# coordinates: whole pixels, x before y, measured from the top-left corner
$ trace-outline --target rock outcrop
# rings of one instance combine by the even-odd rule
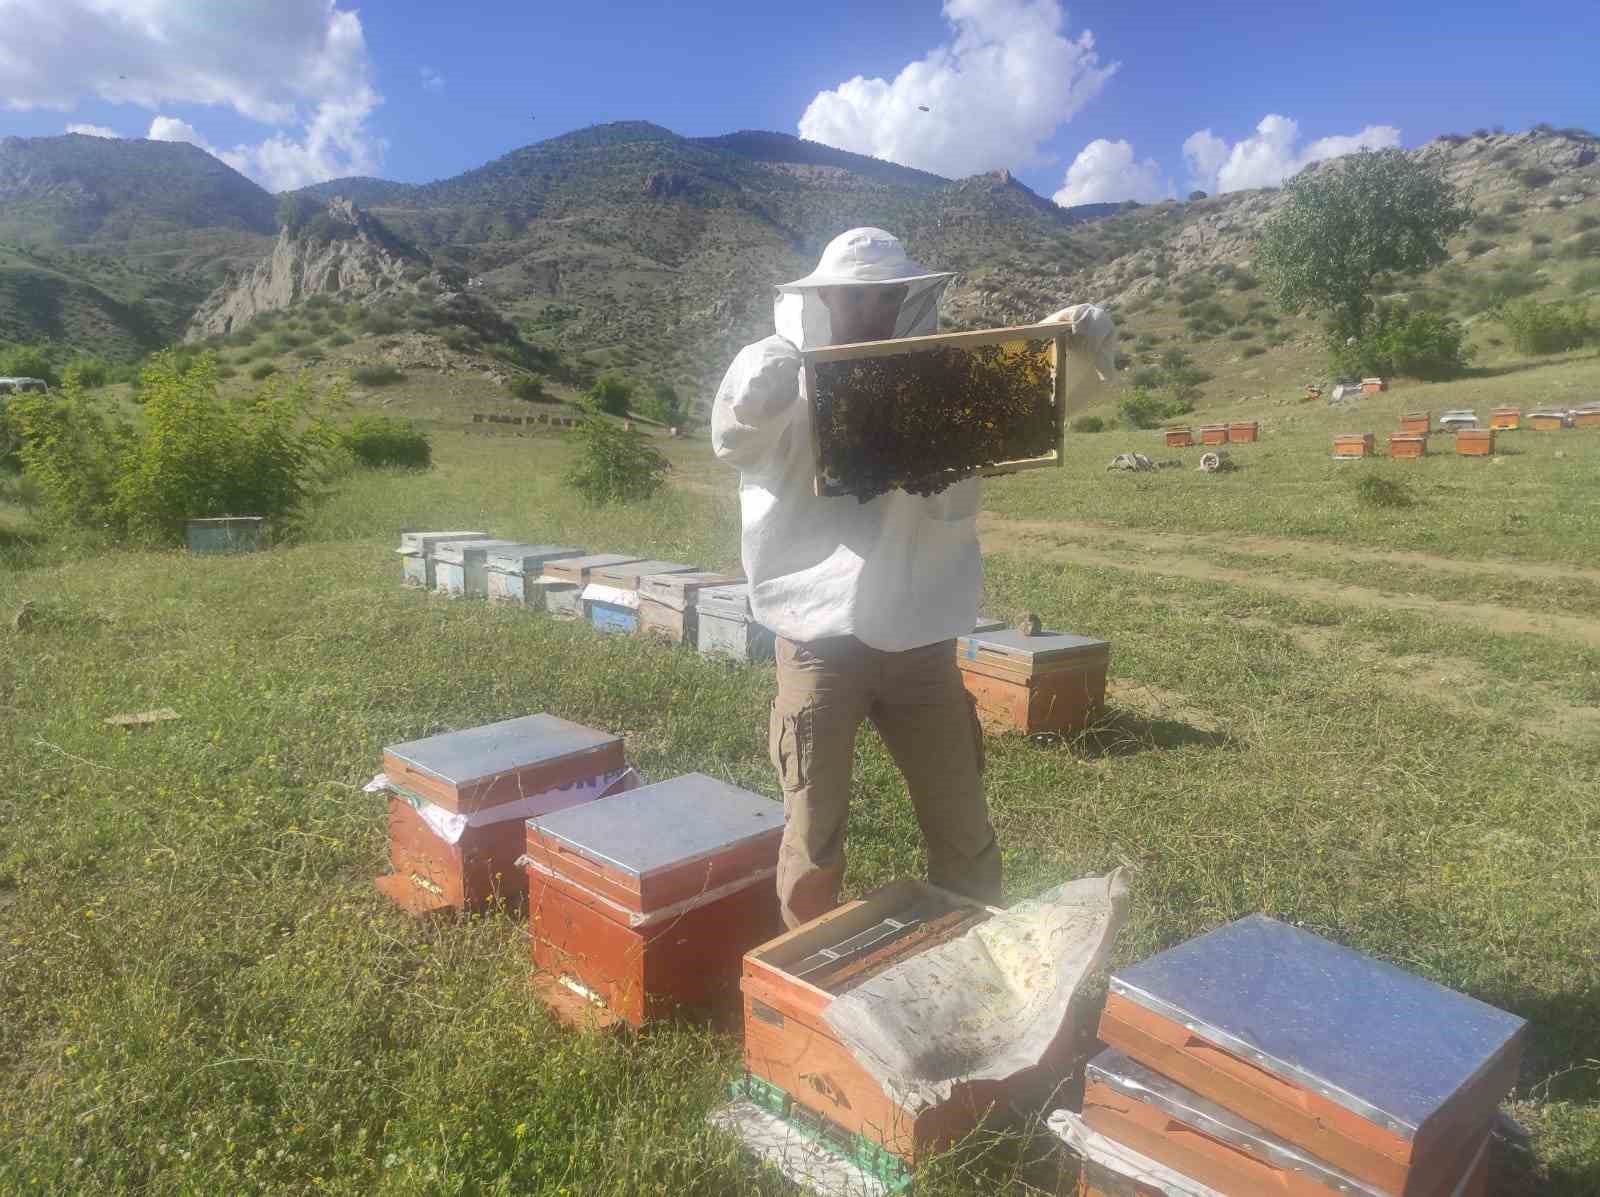
[[[419,283],[431,277],[436,288],[450,286],[424,254],[404,243],[350,200],[336,197],[311,217],[281,231],[271,253],[250,270],[217,288],[196,311],[185,337],[190,341],[230,333],[263,312],[280,310],[317,295],[365,303],[399,294],[416,293]]]

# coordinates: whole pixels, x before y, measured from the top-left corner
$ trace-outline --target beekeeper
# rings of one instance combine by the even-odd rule
[[[970,478],[928,498],[896,490],[869,500],[816,496],[800,354],[803,349],[937,332],[939,302],[954,275],[926,269],[910,259],[898,238],[878,228],[857,228],[830,241],[812,274],[776,288],[776,334],[741,350],[716,394],[711,418],[714,453],[741,470],[742,554],[754,617],[777,634],[778,695],[771,708],[768,747],[785,796],[786,824],[776,880],[786,924],[794,927],[836,906],[843,872],[855,735],[863,718],[871,720],[904,776],[926,844],[929,878],[935,884],[988,903],[1001,900],[1001,858],[981,783],[984,755],[981,727],[957,667],[953,640],[972,631],[981,597],[982,569],[976,530],[980,483]],[[1104,310],[1083,303],[1047,318],[1072,324],[1075,348],[1109,381],[1115,352],[1115,330]]]

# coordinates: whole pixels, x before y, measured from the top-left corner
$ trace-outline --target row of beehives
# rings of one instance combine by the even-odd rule
[[[1256,442],[1261,434],[1258,421],[1235,421],[1237,422],[1202,425],[1198,427],[1198,440],[1195,427],[1175,426],[1163,430],[1165,444],[1169,447],[1188,447],[1196,444],[1209,445],[1220,445]]]
[[[591,623],[598,631],[647,634],[694,647],[704,655],[746,663],[772,658],[775,638],[751,613],[748,585],[737,578],[667,561],[638,559],[622,554],[590,554],[573,546],[539,545],[492,539],[486,532],[403,532],[400,547],[403,583],[450,596],[478,596]],[[966,686],[986,726],[1029,733],[1069,734],[1087,726],[1103,708],[1111,646],[1106,640],[1051,630],[1024,635],[998,621],[980,618],[970,636],[957,639],[957,662]]]
[[[483,532],[406,532],[401,535],[402,583],[456,597],[472,596],[546,612],[563,619],[584,619],[605,632],[645,632],[697,647],[703,654],[747,661],[771,657],[773,638],[751,615],[747,585],[737,576],[699,570],[690,565],[613,553],[592,554],[573,546],[531,544],[494,538]]]
[[[1463,456],[1490,456],[1494,453],[1497,433],[1520,430],[1524,416],[1520,408],[1502,407],[1491,409],[1488,428],[1480,427],[1476,413],[1468,409],[1449,410],[1440,416],[1437,431],[1454,436],[1454,453]],[[1429,435],[1435,430],[1431,411],[1405,412],[1400,418],[1400,430],[1388,435],[1388,451],[1391,458],[1414,459],[1427,455]],[[1600,427],[1600,403],[1575,409],[1552,409],[1529,412],[1527,416],[1528,426],[1535,430],[1545,431],[1576,427]],[[1334,435],[1332,456],[1339,460],[1373,456],[1375,435],[1368,433],[1342,433]]]

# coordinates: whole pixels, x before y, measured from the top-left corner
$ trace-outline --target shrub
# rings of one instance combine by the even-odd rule
[[[357,417],[340,435],[340,442],[359,465],[371,468],[394,466],[413,468],[428,468],[431,464],[431,443],[429,437],[410,422],[382,416],[369,415]]]
[[[1589,231],[1581,234],[1569,242],[1566,247],[1566,252],[1568,256],[1576,258],[1593,257],[1600,257],[1600,231]]]
[[[1168,420],[1193,410],[1193,404],[1177,397],[1159,394],[1141,387],[1134,387],[1127,390],[1119,403],[1119,415],[1131,428],[1148,429],[1159,427]]]
[[[1255,334],[1248,329],[1241,328],[1234,330],[1228,334],[1228,339],[1234,341],[1240,341],[1249,340],[1253,338]]]
[[[1529,239],[1531,244],[1537,246],[1542,246],[1550,244],[1552,240],[1551,235],[1540,232],[1535,232],[1531,234]]]
[[[668,426],[677,426],[682,418],[681,402],[675,389],[669,383],[657,382],[652,395],[640,401],[636,406],[640,414]]]
[[[1144,367],[1133,372],[1130,379],[1130,383],[1134,388],[1152,389],[1161,386],[1165,377],[1164,372],[1158,367]]]
[[[1585,213],[1576,217],[1574,224],[1575,230],[1579,232],[1600,228],[1600,216],[1590,213]]]
[[[272,347],[275,352],[282,353],[298,347],[306,343],[306,338],[298,334],[285,331],[275,335],[272,340]]]
[[[1521,352],[1536,354],[1556,353],[1581,346],[1600,332],[1589,319],[1587,305],[1579,302],[1565,303],[1542,303],[1529,299],[1503,305],[1496,314],[1508,330],[1514,347]]]
[[[567,471],[565,481],[593,504],[626,503],[650,498],[660,489],[671,465],[638,430],[624,430],[604,420],[590,416],[579,425],[580,446],[578,455]]]
[[[110,381],[111,367],[103,360],[92,358],[78,358],[71,362],[63,373],[63,377],[70,373],[74,375],[81,386],[92,390],[104,386]]]
[[[1501,215],[1508,216],[1518,215],[1524,211],[1526,206],[1520,201],[1513,199],[1508,199],[1502,203],[1499,210]]]
[[[1410,489],[1402,482],[1373,475],[1364,475],[1355,483],[1355,493],[1358,501],[1366,505],[1394,509],[1414,507],[1416,500]]]
[[[1532,167],[1516,172],[1516,176],[1523,185],[1531,189],[1540,188],[1555,180],[1556,176],[1550,171],[1541,167]]]
[[[1511,227],[1509,222],[1497,215],[1490,213],[1482,213],[1475,217],[1472,223],[1472,227],[1485,234],[1497,234],[1506,232]]]
[[[1571,290],[1578,295],[1589,291],[1600,290],[1600,267],[1591,267],[1580,270],[1571,280],[1569,285]]]
[[[1466,245],[1466,251],[1469,257],[1478,257],[1498,248],[1497,242],[1485,239],[1477,239]]]
[[[631,385],[615,373],[607,372],[599,377],[587,393],[586,400],[596,410],[614,415],[626,414],[633,393]]]
[[[17,376],[41,379],[53,388],[61,383],[61,375],[45,348],[37,346],[18,346],[8,351],[0,352],[0,376]]]
[[[261,381],[269,377],[277,372],[277,365],[268,362],[258,364],[251,369],[250,376],[253,380]]]
[[[1071,431],[1075,433],[1089,434],[1104,432],[1105,424],[1101,416],[1091,415],[1077,417],[1070,425]]]
[[[216,385],[215,358],[205,354],[186,367],[182,356],[170,351],[152,356],[140,377],[145,416],[137,427],[115,427],[76,382],[64,387],[59,396],[27,396],[12,408],[21,441],[20,456],[50,515],[69,523],[110,529],[115,535],[162,543],[180,543],[188,519],[243,514],[261,515],[276,521],[292,519],[312,496],[331,442],[319,413],[323,403],[303,381],[234,400],[223,400]]]
[[[1368,330],[1353,348],[1341,342],[1334,346],[1332,366],[1338,374],[1404,376],[1432,380],[1449,378],[1460,374],[1470,362],[1471,351],[1466,342],[1466,330],[1454,319],[1432,312],[1410,312],[1403,309],[1379,309]]]
[[[328,342],[330,346],[337,347],[347,345],[353,343],[353,338],[347,333],[341,331],[335,333],[329,337]]]
[[[1249,358],[1262,355],[1266,353],[1266,348],[1259,345],[1250,345],[1243,347],[1242,353],[1245,358]]]
[[[405,377],[404,373],[391,365],[384,364],[373,366],[360,367],[352,371],[351,377],[355,382],[365,386],[378,387],[390,385],[402,381]]]
[[[374,314],[367,317],[365,321],[365,327],[367,331],[375,335],[382,336],[392,335],[400,331],[401,326],[398,320],[391,316],[382,314]]]

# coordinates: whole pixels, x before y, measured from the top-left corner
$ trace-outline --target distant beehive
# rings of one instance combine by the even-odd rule
[[[1255,421],[1236,421],[1229,424],[1229,440],[1234,443],[1248,443],[1258,441],[1260,433],[1259,423]]]
[[[1520,427],[1522,413],[1520,407],[1499,407],[1491,409],[1490,415],[1490,428],[1497,431],[1516,430]]]
[[[1431,431],[1432,417],[1429,411],[1403,413],[1400,419],[1400,433],[1425,435]]]
[[[1230,435],[1230,427],[1226,424],[1201,425],[1200,432],[1200,440],[1203,445],[1220,445],[1229,443]]]
[[[1427,435],[1402,432],[1389,434],[1389,457],[1399,459],[1413,459],[1425,456],[1427,449]]]
[[[1195,445],[1195,437],[1193,429],[1188,427],[1169,428],[1164,431],[1165,444],[1169,447],[1185,447]]]
[[[1461,429],[1456,433],[1455,444],[1456,454],[1464,456],[1489,456],[1494,453],[1495,433],[1492,429]]]
[[[1370,432],[1363,433],[1343,433],[1334,435],[1332,456],[1337,459],[1353,459],[1371,456],[1374,448],[1374,434]]]

